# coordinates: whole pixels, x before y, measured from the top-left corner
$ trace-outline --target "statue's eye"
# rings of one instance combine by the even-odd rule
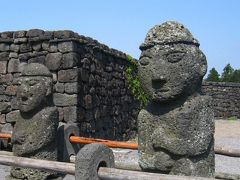
[[[167,58],[168,62],[173,63],[175,63],[179,61],[184,57],[186,53],[184,52],[171,52],[173,53],[169,53],[167,56]]]
[[[36,80],[31,80],[28,82],[30,86],[32,86],[38,83],[38,81]]]
[[[145,66],[149,64],[149,58],[147,57],[143,57],[139,59],[141,60],[139,61],[142,66]]]

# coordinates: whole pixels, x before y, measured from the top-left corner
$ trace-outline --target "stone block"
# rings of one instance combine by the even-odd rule
[[[63,54],[62,64],[62,68],[65,69],[71,68],[77,65],[78,61],[80,61],[80,56],[76,53],[73,52],[69,53]]]
[[[25,65],[27,65],[27,63],[23,62],[19,64],[18,69],[19,72],[23,72],[22,71]],[[18,76],[14,76],[14,78],[20,77]],[[13,74],[16,75],[18,73]],[[19,73],[19,75],[20,75],[20,74]]]
[[[53,83],[56,83],[57,81],[57,74],[53,72],[52,73],[52,77],[53,75],[52,80],[53,78]]]
[[[7,32],[2,32],[1,34],[1,38],[6,39],[12,38],[13,36],[13,32],[11,31],[5,31]]]
[[[59,113],[58,112],[59,116],[59,121],[62,122],[64,118],[64,112],[62,107],[59,107],[57,108]]]
[[[37,63],[44,64],[45,62],[45,58],[47,57],[43,56],[39,56],[31,58],[28,60],[28,63]]]
[[[92,96],[88,94],[89,95],[84,96],[84,107],[87,109],[91,109],[93,106],[92,102],[93,102]]]
[[[11,108],[12,110],[16,110],[19,109],[19,105],[18,102],[17,97],[13,97],[11,100]]]
[[[90,72],[93,73],[96,71],[96,65],[94,63],[90,65]]]
[[[114,69],[110,66],[106,66],[105,68],[106,72],[112,72],[113,70]]]
[[[42,49],[46,51],[50,50],[49,49],[49,42],[43,42],[42,45]]]
[[[78,80],[78,69],[70,69],[66,70],[60,70],[58,73],[58,81],[61,82],[77,82]]]
[[[65,92],[69,94],[74,94],[78,93],[78,82],[75,82],[71,83],[65,83],[64,87],[65,85]]]
[[[61,107],[68,106],[72,106],[77,105],[77,96],[76,94],[72,95],[58,93],[54,93],[53,96],[53,101],[56,106],[63,106]]]
[[[0,102],[9,102],[11,98],[9,96],[5,95],[0,95]]]
[[[6,123],[3,127],[1,131],[3,133],[8,133],[12,134],[13,130],[13,125],[12,127],[11,123]]]
[[[65,89],[64,83],[57,83],[53,86],[55,87],[55,91],[60,93],[64,93],[64,87]]]
[[[80,76],[82,81],[84,82],[88,82],[89,80],[89,71],[85,69],[81,68],[80,71]]]
[[[70,52],[78,51],[77,50],[77,44],[75,42],[71,41],[66,41],[68,42],[62,42],[58,43],[58,50],[63,53]]]
[[[15,96],[17,91],[18,86],[10,85],[11,86],[7,86],[5,93],[7,95],[11,95]]]
[[[13,81],[13,75],[11,74],[6,74],[4,75],[0,74],[0,83],[4,83],[9,84]]]
[[[11,58],[8,64],[8,72],[11,73],[16,72],[20,72],[19,69],[20,61],[21,60],[17,59],[12,58],[12,60]]]
[[[16,39],[17,38],[21,38],[25,37],[26,33],[26,31],[15,31],[13,34],[13,38]]]
[[[6,119],[5,114],[0,114],[0,124],[5,124],[6,123]]]
[[[70,107],[65,107],[63,108],[64,112],[64,121],[67,122],[77,122],[77,107],[75,106],[68,106]]]
[[[71,38],[74,37],[74,32],[69,30],[62,30],[58,31],[54,31],[54,38],[61,39]]]
[[[92,110],[86,110],[85,113],[84,121],[92,123],[94,122],[94,115]]]
[[[58,47],[56,43],[53,43],[49,45],[48,51],[51,52],[58,52]]]
[[[52,71],[58,70],[61,64],[62,58],[62,53],[56,52],[58,53],[51,53],[47,54],[46,59],[45,65],[50,69],[48,70],[54,70]]]
[[[0,61],[0,74],[6,74],[7,70],[7,61]]]
[[[100,108],[95,108],[94,111],[94,118],[98,121],[100,119],[101,113]]]
[[[5,93],[5,88],[2,84],[0,87],[0,95],[6,94]]]
[[[18,57],[18,53],[14,52],[12,52],[9,54],[9,58],[13,58],[17,59]]]
[[[21,53],[30,52],[32,51],[32,49],[30,45],[31,44],[23,43],[25,44],[20,44],[19,48],[21,48],[19,50]]]
[[[86,110],[85,109],[81,107],[77,107],[77,117],[78,121],[80,121],[84,119],[85,117]]]
[[[11,106],[9,102],[1,102],[0,105],[0,113],[5,113],[10,112],[11,108]]]
[[[33,43],[32,46],[33,50],[38,51],[40,51],[42,47],[42,43],[36,42],[38,43]]]
[[[32,29],[30,30],[26,33],[27,38],[28,37],[36,37],[43,36],[44,35],[44,31],[39,29]]]
[[[16,122],[19,116],[19,112],[20,114],[19,110],[15,110],[17,111],[12,111],[7,114],[6,115],[6,122],[11,123],[12,123]]]
[[[1,52],[0,55],[0,61],[8,61],[9,59],[9,53],[7,52]]]
[[[28,39],[25,37],[21,38],[18,38],[14,39],[14,44],[16,44],[27,43]]]
[[[10,50],[10,46],[9,45],[4,43],[0,43],[0,52],[3,51],[9,51]]]
[[[16,44],[11,44],[10,46],[10,50],[15,52],[19,52],[20,46]]]

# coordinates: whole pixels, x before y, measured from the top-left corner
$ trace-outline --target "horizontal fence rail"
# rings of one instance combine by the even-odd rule
[[[58,162],[54,161],[45,160],[35,159],[20,157],[5,155],[0,155],[0,164],[10,166],[15,166],[25,168],[30,168],[37,169],[45,171],[56,172],[75,175],[75,165],[71,163]]]
[[[0,164],[4,165],[21,167],[24,168],[31,168],[36,169],[53,172],[57,172],[66,174],[70,174],[75,175],[76,166],[72,163],[67,163],[51,161],[27,158],[12,156],[4,155],[0,155]],[[151,180],[202,180],[206,180],[210,178],[194,177],[181,176],[169,175],[152,173],[126,170],[113,168],[99,167],[98,171],[97,172],[100,179],[107,180],[128,180],[132,179]]]

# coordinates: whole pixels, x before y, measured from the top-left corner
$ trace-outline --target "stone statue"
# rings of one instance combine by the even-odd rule
[[[57,161],[57,137],[58,117],[58,113],[57,108],[52,106],[52,75],[49,71],[44,65],[36,63],[32,63],[25,66],[22,72],[22,77],[21,84],[17,91],[17,97],[20,111],[16,119],[16,123],[14,127],[12,141],[13,147],[13,151],[14,155],[18,156],[38,159],[53,160]],[[24,168],[17,168],[13,167],[11,171],[11,175],[10,179],[23,179],[36,180],[53,179],[57,174],[32,169]]]
[[[139,163],[143,170],[171,174],[182,175],[201,176],[210,177],[214,176],[214,129],[213,112],[211,109],[211,99],[207,96],[201,95],[201,89],[202,79],[206,72],[207,68],[206,57],[199,48],[199,43],[183,25],[176,22],[170,21],[154,27],[149,31],[144,42],[140,47],[142,51],[140,59],[139,72],[139,77],[144,89],[151,97],[150,103],[145,109],[141,110],[138,117],[139,149],[140,158]]]

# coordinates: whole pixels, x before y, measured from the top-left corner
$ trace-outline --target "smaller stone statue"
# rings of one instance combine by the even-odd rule
[[[13,151],[14,155],[24,157],[47,160],[57,160],[57,137],[58,117],[58,113],[57,108],[52,106],[52,75],[49,71],[44,65],[36,63],[32,63],[25,66],[22,72],[22,77],[21,84],[17,91],[17,97],[20,111],[17,117],[13,132],[12,142],[13,146]],[[13,167],[11,171],[11,175],[9,179],[19,179],[36,180],[55,179],[56,174],[33,169],[23,168],[17,168]]]
[[[138,118],[138,127],[139,149],[140,158],[139,163],[143,170],[148,171],[179,175],[184,175],[214,177],[214,129],[213,112],[211,108],[211,98],[201,94],[201,89],[202,79],[206,72],[207,68],[206,57],[199,48],[199,43],[182,24],[175,22],[166,22],[161,25],[157,25],[149,31],[145,40],[141,47],[142,53],[140,58],[139,77],[144,89],[152,98],[148,106],[144,109],[140,111]]]

